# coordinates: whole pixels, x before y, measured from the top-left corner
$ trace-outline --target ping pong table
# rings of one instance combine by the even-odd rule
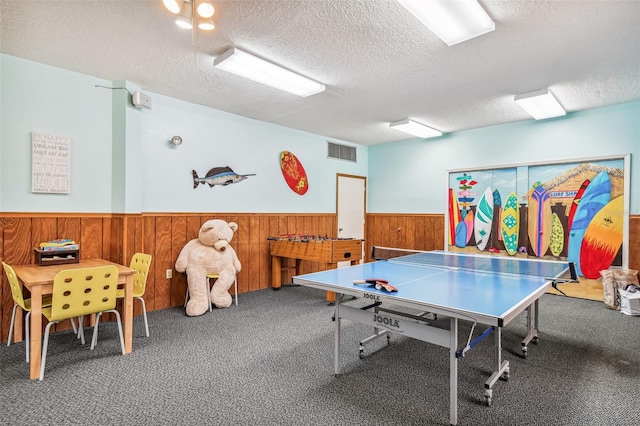
[[[509,362],[502,359],[501,329],[522,312],[527,311],[527,335],[522,341],[522,353],[526,358],[529,342],[538,342],[538,299],[556,282],[569,282],[573,271],[568,262],[436,251],[430,252],[414,252],[388,259],[293,277],[293,283],[336,293],[335,314],[334,368],[336,377],[340,374],[341,321],[345,319],[373,327],[373,334],[360,342],[359,357],[363,356],[364,345],[385,335],[389,339],[392,332],[444,347],[449,348],[450,381],[450,424],[457,425],[457,390],[458,380],[457,361],[482,340],[494,333],[495,370],[484,384],[485,401],[491,406],[493,385],[501,378],[509,379]],[[384,279],[397,288],[397,293],[353,283],[370,278]],[[473,322],[466,345],[458,346],[458,320]],[[428,316],[439,315],[449,318],[449,330],[430,325]],[[345,305],[344,295],[361,298],[369,304],[363,307]],[[479,335],[471,340],[476,325],[489,326]]]

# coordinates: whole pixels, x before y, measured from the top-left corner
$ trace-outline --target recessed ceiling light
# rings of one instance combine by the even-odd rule
[[[514,101],[535,119],[537,120],[561,116],[566,115],[566,112],[551,92],[547,88],[514,96]]]
[[[410,119],[399,120],[401,121],[392,122],[388,125],[392,128],[421,138],[430,138],[440,136],[442,135],[442,132],[414,121]]]
[[[217,57],[214,61],[214,67],[218,68],[278,89],[304,97],[312,95],[321,92],[325,90],[325,85],[281,67],[261,58],[252,55],[237,48],[233,47]]]
[[[456,44],[495,30],[495,24],[476,0],[397,0],[403,6],[449,46]]]

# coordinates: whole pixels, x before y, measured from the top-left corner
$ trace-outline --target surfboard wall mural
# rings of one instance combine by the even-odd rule
[[[601,271],[613,267],[621,268],[628,264],[625,236],[625,228],[628,224],[628,195],[624,190],[628,175],[629,158],[622,157],[577,163],[555,163],[463,172],[450,172],[448,193],[449,201],[449,219],[446,245],[448,250],[496,255],[553,260],[565,260],[575,263],[578,273],[585,281],[592,280],[598,281],[593,287],[600,290],[595,300],[602,300]],[[580,285],[574,285],[571,296],[580,297]]]

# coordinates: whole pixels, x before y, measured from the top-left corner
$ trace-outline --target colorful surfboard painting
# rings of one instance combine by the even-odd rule
[[[551,236],[551,228],[552,214],[549,194],[541,184],[536,184],[533,188],[529,195],[528,216],[528,233],[531,246],[535,255],[541,257],[545,255],[549,247]]]
[[[498,189],[494,189],[493,194],[494,205],[494,209],[498,209],[495,212],[497,216],[497,221],[498,229],[496,237],[498,241],[502,241],[502,232],[500,232],[500,225],[503,219],[501,218],[503,210],[502,209],[502,202],[501,195]]]
[[[463,248],[466,246],[467,238],[467,230],[466,226],[464,222],[459,222],[456,228],[455,239],[455,243],[456,247]]]
[[[449,205],[448,209],[449,231],[449,245],[453,245],[456,240],[456,236],[458,225],[461,219],[460,212],[457,201],[452,188],[449,188]]]
[[[601,271],[611,268],[633,268],[629,243],[630,199],[630,155],[597,159],[540,163],[450,172],[448,179],[449,196],[457,199],[460,216],[459,222],[444,235],[445,245],[447,250],[468,252],[573,263],[580,279],[575,285],[566,284],[561,288],[569,296],[602,301],[601,282]],[[450,245],[445,244],[449,237]]]
[[[578,274],[583,275],[581,270],[580,253],[584,235],[589,224],[594,217],[610,200],[611,184],[609,176],[606,171],[601,172],[593,179],[584,192],[576,210],[569,233],[569,242],[567,255],[568,261],[575,263]]]
[[[564,229],[562,224],[558,215],[554,212],[552,215],[551,228],[551,235],[549,247],[550,251],[553,256],[558,257],[562,251],[564,247]]]
[[[572,226],[573,221],[575,214],[575,212],[584,193],[591,181],[589,179],[585,179],[574,197],[569,210],[566,232],[567,250],[569,243],[569,232]]]
[[[507,253],[512,256],[516,254],[518,247],[519,225],[519,219],[520,217],[518,199],[516,192],[510,193],[505,202],[502,213],[501,230],[502,237]]]
[[[611,265],[623,242],[623,231],[624,199],[621,195],[612,200],[599,211],[595,215],[589,224],[582,240],[580,255],[580,263],[583,276],[590,279],[596,279],[600,277],[600,271],[608,269]]]
[[[478,203],[474,223],[474,234],[477,247],[481,252],[485,249],[488,243],[491,231],[491,227],[493,218],[493,193],[491,187],[488,187],[484,192]]]
[[[463,221],[466,227],[466,240],[465,244],[466,246],[469,242],[473,234],[474,224],[474,214],[472,210],[468,210],[465,215]]]

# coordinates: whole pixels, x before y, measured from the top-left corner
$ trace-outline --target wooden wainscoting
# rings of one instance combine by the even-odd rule
[[[417,250],[444,250],[444,215],[438,214],[367,214],[366,223],[366,241],[365,252],[370,259],[370,250],[373,245],[389,247],[396,247]]]
[[[336,214],[194,214],[174,213],[114,214],[2,213],[0,217],[0,259],[12,265],[34,263],[34,249],[40,242],[58,238],[70,238],[79,243],[81,259],[101,258],[128,265],[134,252],[144,252],[152,255],[153,259],[145,293],[147,311],[183,305],[186,288],[186,276],[175,272],[174,265],[180,251],[189,240],[196,238],[201,224],[210,219],[221,219],[238,224],[238,231],[231,243],[243,265],[238,277],[238,292],[242,293],[271,287],[271,262],[267,237],[291,233],[336,236]],[[0,341],[6,341],[13,302],[5,274],[1,270],[0,301]],[[318,262],[303,261],[301,273],[315,272],[325,267]],[[282,278],[284,283],[292,282],[290,274],[285,271]],[[134,315],[141,315],[140,304],[134,302]],[[172,270],[172,279],[166,279],[166,270]],[[59,328],[67,328],[69,324],[62,324]]]
[[[444,248],[444,215],[396,214],[368,214],[366,227],[368,247],[374,245],[421,250],[435,250]],[[579,284],[567,284],[559,286],[569,296],[601,301],[603,297],[603,292],[601,280],[588,280],[583,278]],[[629,269],[640,270],[640,215],[632,215],[629,222]],[[556,293],[552,289],[550,293]]]
[[[186,286],[185,276],[175,272],[174,265],[180,251],[187,241],[196,238],[201,224],[207,220],[215,218],[237,223],[239,228],[231,244],[235,249],[243,267],[238,276],[238,293],[244,293],[270,287],[271,265],[267,236],[295,233],[336,237],[336,214],[260,214],[256,213],[220,214],[150,213],[138,214],[0,213],[0,258],[9,264],[22,264],[35,262],[33,249],[41,242],[57,238],[72,238],[80,244],[81,258],[101,258],[127,264],[135,252],[144,252],[153,255],[152,269],[148,279],[145,300],[149,311],[183,305]],[[444,214],[367,214],[365,230],[365,253],[369,261],[371,245],[375,245],[423,250],[444,249]],[[6,341],[13,302],[4,271],[0,271],[0,342]],[[640,215],[630,217],[629,268],[640,269]],[[302,261],[301,273],[315,272],[325,267],[318,262]],[[284,271],[283,284],[291,281],[290,272]],[[134,303],[134,315],[141,315],[140,304]],[[167,269],[172,271],[172,279],[165,278]]]

